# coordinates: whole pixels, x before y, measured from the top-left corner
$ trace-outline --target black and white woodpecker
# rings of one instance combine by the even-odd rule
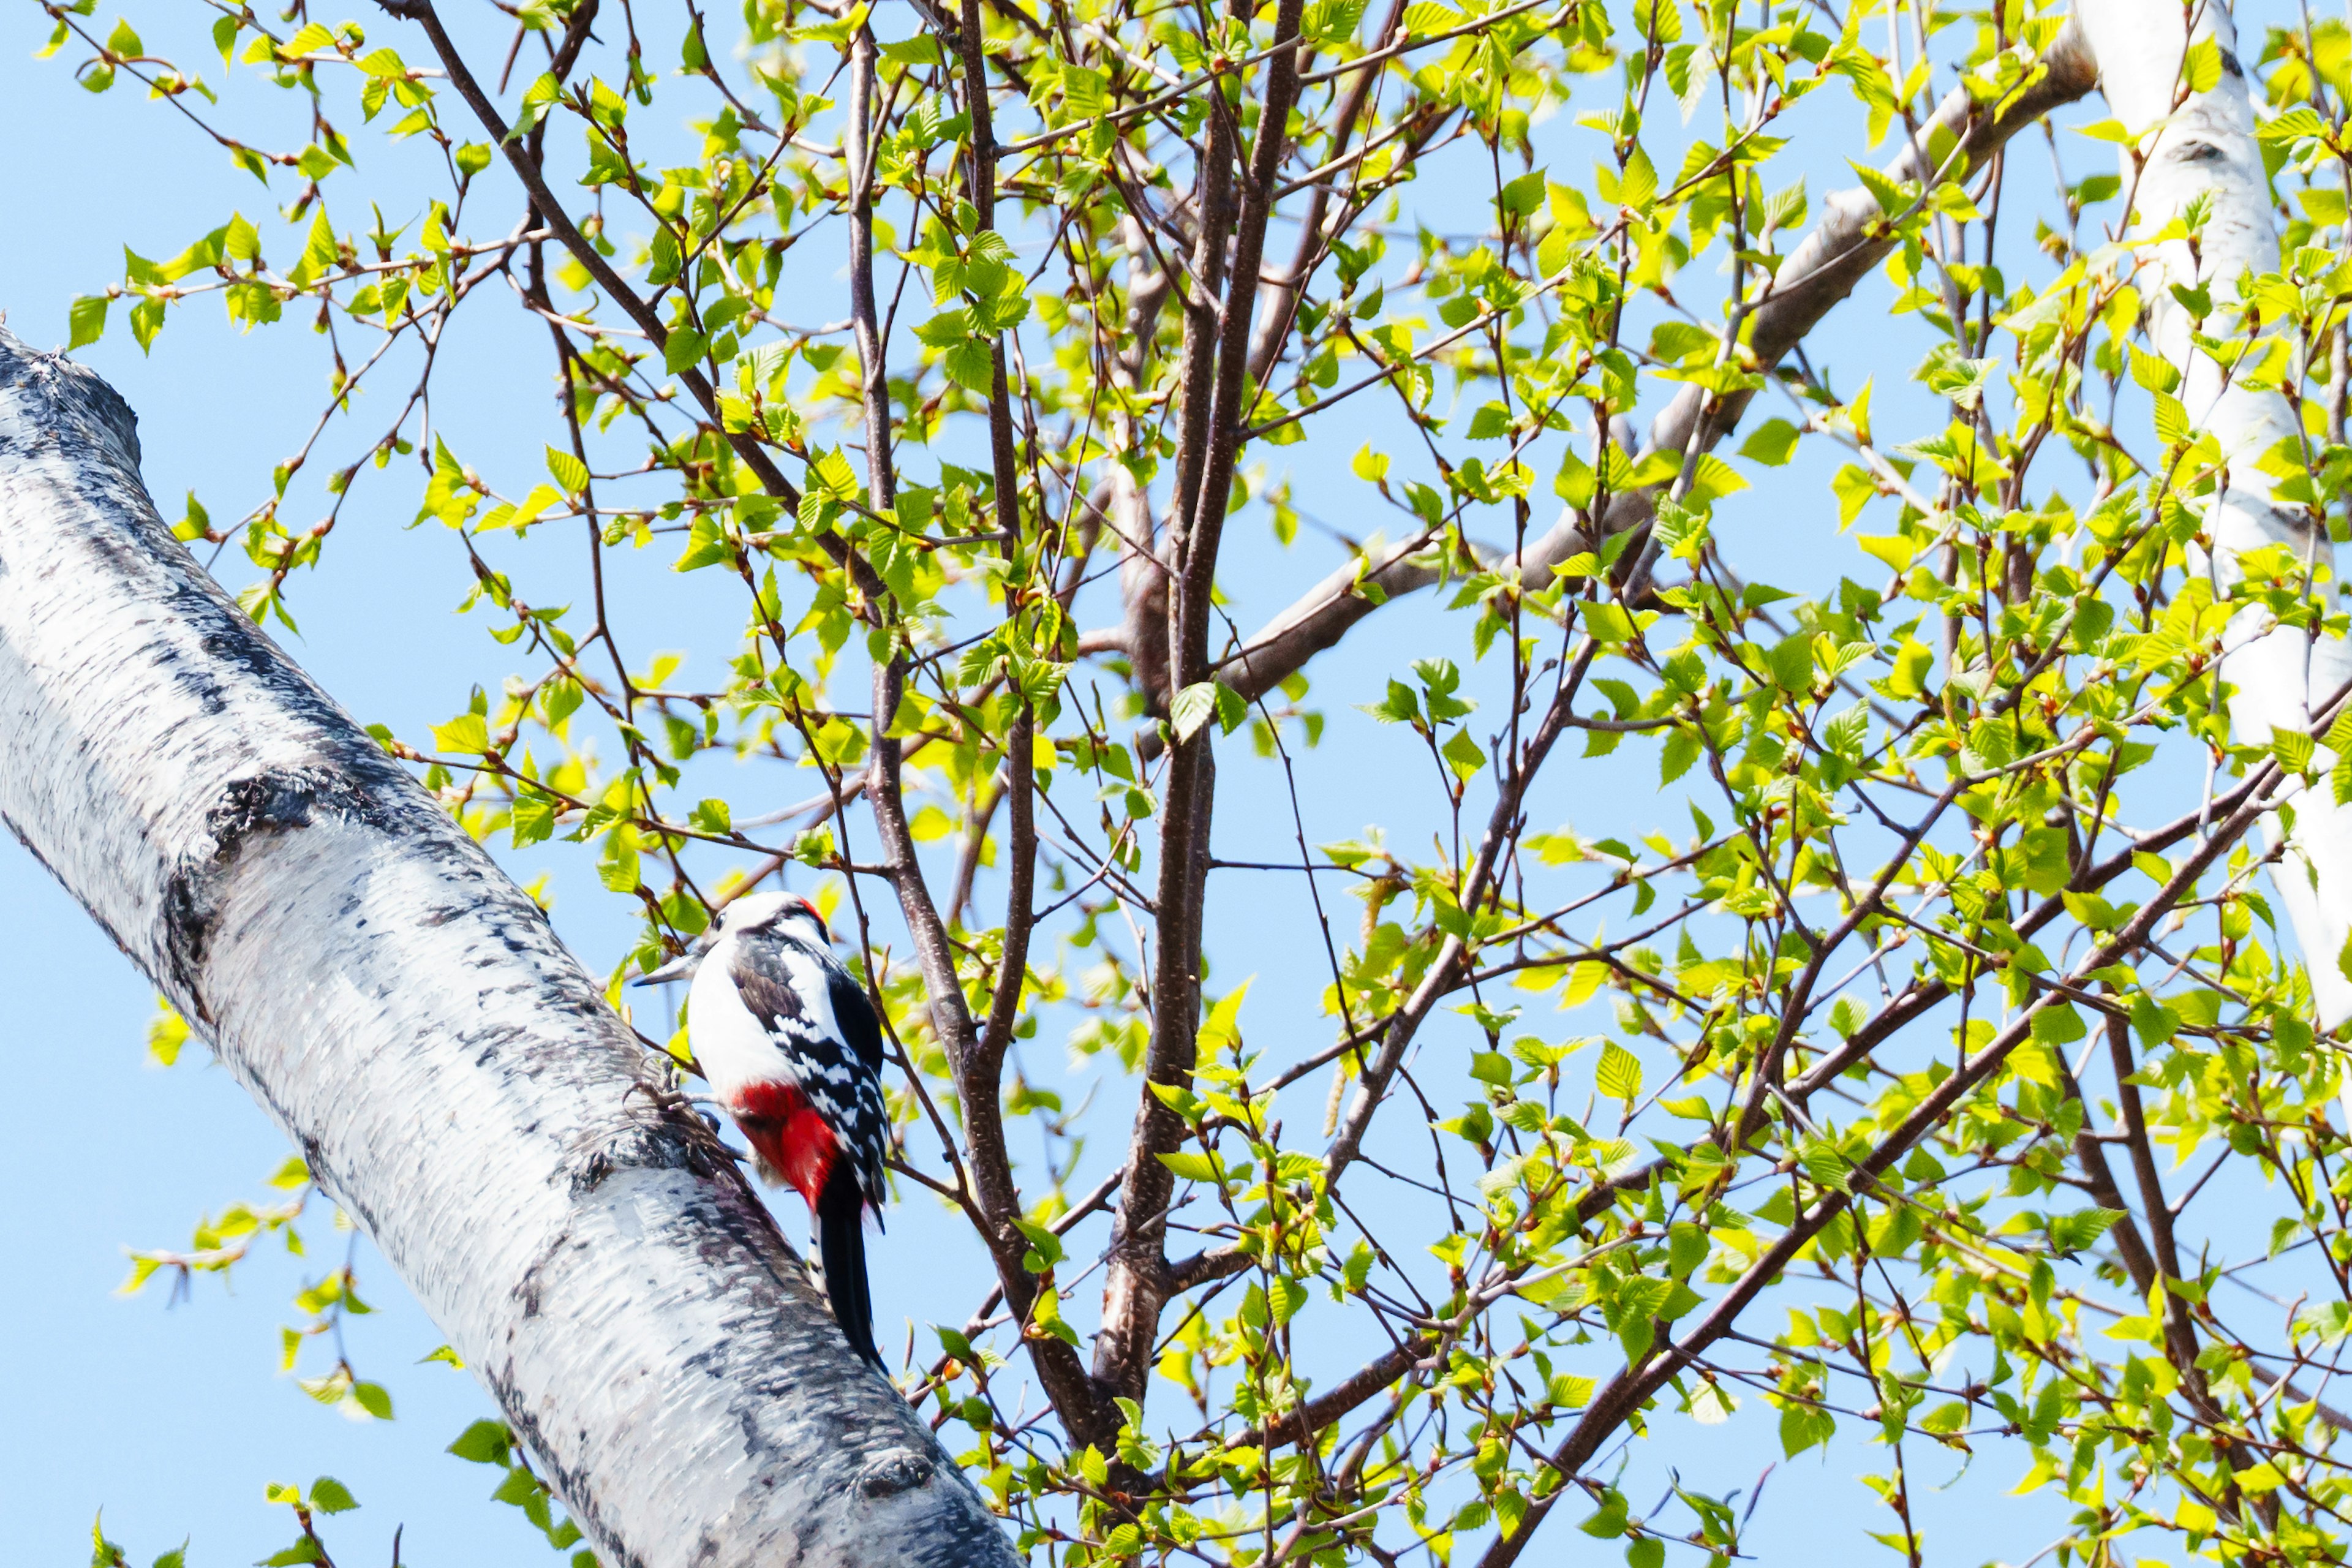
[[[834,952],[824,921],[806,900],[785,893],[743,896],[727,906],[711,931],[684,955],[637,979],[640,985],[692,976],[687,1016],[693,1053],[718,1100],[729,1110],[750,1143],[762,1178],[796,1187],[812,1211],[827,1290],[836,1320],[855,1352],[878,1367],[861,1225],[869,1209],[880,1225],[888,1125],[880,1083],[883,1043],[872,1004]]]

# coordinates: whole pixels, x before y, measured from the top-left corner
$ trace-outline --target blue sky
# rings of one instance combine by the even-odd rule
[[[419,1361],[442,1337],[362,1242],[361,1284],[379,1311],[352,1327],[353,1358],[394,1395],[394,1423],[356,1423],[314,1405],[274,1369],[291,1291],[339,1257],[343,1239],[315,1214],[309,1260],[256,1254],[229,1292],[209,1279],[176,1306],[161,1288],[118,1299],[125,1246],[181,1245],[199,1213],[262,1197],[285,1141],[228,1078],[194,1050],[168,1072],[142,1062],[151,991],[73,903],[14,842],[0,836],[0,1048],[20,1090],[16,1136],[0,1142],[0,1179],[20,1226],[0,1304],[0,1521],[13,1562],[78,1562],[95,1510],[141,1563],[191,1535],[191,1563],[226,1568],[284,1545],[291,1521],[263,1501],[264,1482],[337,1475],[364,1504],[330,1536],[346,1567],[384,1562],[396,1524],[412,1564],[536,1560],[547,1551],[514,1511],[484,1500],[495,1476],[440,1452],[489,1403],[467,1375]],[[66,303],[121,275],[121,247],[167,256],[223,220],[230,205],[267,213],[272,200],[162,106],[79,90],[64,62],[30,59],[47,24],[27,5],[0,22],[0,145],[35,153],[0,161],[0,211],[10,213],[11,243],[0,249],[0,306],[16,333],[41,348],[67,341]],[[459,591],[445,540],[404,531],[406,516],[380,499],[357,504],[293,603],[305,632],[280,640],[355,715],[415,736],[461,706],[467,683],[504,666],[477,628],[448,615]],[[168,517],[190,489],[232,518],[314,414],[320,385],[313,339],[291,324],[242,342],[210,306],[179,314],[148,357],[119,328],[83,353],[140,411],[149,486]],[[1392,813],[1396,763],[1347,704],[1370,697],[1399,648],[1453,636],[1424,605],[1390,613],[1381,647],[1316,668],[1338,758],[1361,765],[1318,772],[1308,839],[1342,838]],[[1843,1446],[1777,1473],[1756,1519],[1755,1550],[1834,1563],[1882,1556],[1861,1532],[1888,1525],[1848,1479],[1865,1460]],[[909,1200],[874,1254],[886,1345],[898,1320],[961,1321],[976,1295],[980,1266],[970,1238],[927,1204]],[[518,407],[508,355],[543,349],[492,329],[466,340],[440,380],[441,421],[486,457],[535,460],[552,426],[541,403]],[[2044,1502],[1998,1500],[2015,1476],[2005,1455],[1921,1505],[1963,1561],[2027,1556],[2059,1530]],[[1639,743],[1612,758],[1557,768],[1535,816],[1596,832],[1655,825],[1654,761]],[[1297,942],[1301,902],[1292,892],[1221,883],[1212,957],[1232,980]],[[1897,383],[1916,354],[1888,350],[1884,283],[1873,281],[1814,346],[1853,384],[1869,369]],[[1346,475],[1356,439],[1323,437],[1268,457],[1297,467],[1303,504],[1332,524],[1361,532],[1368,492]],[[1226,856],[1289,850],[1288,808],[1268,770],[1243,763],[1223,784]],[[1671,1461],[1725,1487],[1777,1457],[1769,1423],[1752,1413],[1725,1428],[1678,1428]],[[1244,625],[1321,573],[1322,557],[1286,558],[1254,523],[1226,577]],[[1761,555],[1792,586],[1855,568],[1838,552],[1777,539],[1769,497],[1727,515],[1726,547]],[[558,928],[593,969],[610,966],[630,930],[572,869],[558,872]],[[694,624],[698,594],[654,565],[625,584],[638,647]],[[1263,973],[1252,1006],[1304,1016],[1318,980]],[[1803,459],[1775,480],[1815,516],[1824,468]],[[1841,144],[1805,156],[1815,195],[1846,182]],[[1050,1081],[1059,1050],[1041,1043],[1026,1065]],[[796,1203],[779,1208],[788,1236],[803,1234]],[[2079,142],[2068,153],[2077,174],[2097,165]],[[1366,398],[1365,439],[1387,433]],[[514,857],[524,876],[558,861]]]

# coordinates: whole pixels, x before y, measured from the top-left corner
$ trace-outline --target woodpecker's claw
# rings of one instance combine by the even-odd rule
[[[632,1083],[624,1094],[624,1100],[642,1093],[657,1110],[667,1110],[702,1107],[720,1106],[720,1102],[709,1097],[691,1095],[656,1084],[640,1079]]]

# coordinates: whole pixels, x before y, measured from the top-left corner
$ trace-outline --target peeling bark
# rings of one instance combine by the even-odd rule
[[[2202,195],[2211,207],[2195,251],[2186,240],[2169,240],[2151,252],[2155,277],[2142,279],[2151,342],[2183,378],[2178,392],[2192,428],[2214,435],[2230,465],[2221,492],[2202,505],[2212,556],[2196,561],[2221,593],[2242,575],[2240,556],[2281,542],[2326,576],[2335,568],[2331,542],[2309,510],[2278,500],[2277,481],[2253,466],[2265,452],[2302,433],[2285,395],[2239,385],[2190,342],[2194,323],[2168,286],[2207,284],[2217,308],[2236,300],[2239,278],[2279,269],[2279,245],[2252,105],[2230,8],[2217,0],[2202,5],[2193,37],[2212,37],[2221,50],[2221,73],[2211,90],[2182,96],[2182,60],[2192,37],[2180,6],[2134,0],[2084,0],[2078,10],[2098,58],[2104,92],[2116,118],[2133,131],[2159,130],[2123,154],[2123,175],[2139,233],[2159,230]],[[2325,786],[2283,792],[2293,806],[2295,829],[2273,879],[2304,952],[2322,1021],[2330,1027],[2352,1016],[2352,984],[2337,965],[2352,926],[2352,814]],[[2249,608],[2231,624],[2221,674],[2237,689],[2229,703],[2232,733],[2242,744],[2267,745],[2274,727],[2301,732],[2352,678],[2352,650],[2345,641],[2284,626],[2260,633],[2267,612]],[[2285,835],[2275,813],[2263,826],[2273,847]]]
[[[170,534],[140,480],[134,416],[98,376],[0,332],[0,816],[188,1019],[301,1151],[320,1187],[359,1222],[494,1397],[609,1568],[771,1564],[1012,1564],[1003,1531],[896,1390],[854,1358],[799,1264],[718,1142],[696,1119],[636,1096],[644,1053],[536,907],[415,781],[257,628]]]

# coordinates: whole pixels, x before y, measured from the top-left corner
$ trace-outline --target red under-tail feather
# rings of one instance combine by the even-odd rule
[[[740,1126],[763,1162],[799,1191],[813,1211],[827,1292],[837,1321],[854,1351],[877,1367],[882,1363],[874,1339],[862,1226],[865,1201],[852,1163],[837,1159],[841,1145],[831,1128],[795,1086],[777,1082],[752,1085],[736,1096],[735,1112]]]

